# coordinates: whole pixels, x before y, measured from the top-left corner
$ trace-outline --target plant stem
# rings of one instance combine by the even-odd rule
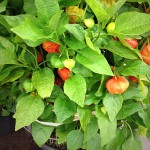
[[[42,55],[42,58],[44,58],[43,50],[42,49],[40,45],[39,47],[40,51]],[[46,66],[45,62],[47,61],[43,61],[43,62],[38,65],[44,64],[44,68]]]
[[[127,123],[127,120],[125,123],[128,127],[131,133],[132,138],[133,138],[133,134],[131,126]]]

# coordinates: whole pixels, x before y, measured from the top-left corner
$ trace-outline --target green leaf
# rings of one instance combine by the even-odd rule
[[[58,144],[65,143],[67,140],[67,135],[69,132],[65,129],[65,125],[60,125],[62,126],[58,126],[56,129],[56,134],[58,138]]]
[[[84,33],[85,35],[83,27],[78,24],[68,24],[65,26],[68,31],[72,34],[73,34],[74,37],[81,42],[84,43]]]
[[[1,29],[0,37],[1,35],[4,36],[9,34],[9,32],[0,22],[0,31]],[[1,18],[0,17],[0,19],[1,19]]]
[[[27,18],[32,17],[30,15],[26,14],[20,14],[22,15],[12,16],[4,16],[5,19],[9,25],[9,26],[14,27],[18,26],[19,25]]]
[[[18,0],[20,1],[16,0],[12,0],[10,1],[8,0],[9,4],[10,7],[11,5],[11,9],[16,9],[14,10],[18,9],[17,10],[22,8],[23,2],[23,0]],[[20,9],[19,13],[21,11]],[[8,8],[9,8],[9,7],[8,6]]]
[[[116,132],[116,135],[113,140],[112,138],[112,141],[111,141],[107,144],[106,149],[108,149],[108,150],[116,147],[124,143],[127,137],[127,129],[125,126],[123,129],[119,129],[119,127]]]
[[[83,43],[81,42],[72,35],[65,35],[67,36],[63,39],[65,43],[66,43],[68,47],[74,50],[82,49],[82,48],[86,47],[85,43]]]
[[[73,122],[69,124],[64,124],[60,126],[59,125],[56,129],[56,134],[58,138],[58,144],[65,143],[67,140],[67,136],[69,132],[75,129],[76,125],[76,124],[77,123]]]
[[[95,94],[95,96],[99,97],[103,96],[104,91],[105,89],[105,85],[107,81],[110,77],[108,76],[102,75],[99,87]]]
[[[40,147],[47,142],[47,141],[50,137],[51,134],[54,129],[54,127],[49,126],[45,126],[40,124],[36,122],[33,122],[32,125],[32,135],[34,140],[39,147]]]
[[[4,1],[0,2],[0,13],[5,11],[6,9],[7,4],[7,0],[2,0]]]
[[[85,80],[82,76],[77,74],[65,81],[64,86],[64,92],[70,99],[71,100],[78,104],[79,106],[83,107],[84,105],[85,96],[86,90],[86,84]]]
[[[18,66],[10,66],[4,69],[0,72],[0,81],[4,80],[10,73],[11,71],[17,67]]]
[[[124,4],[127,0],[118,0],[115,4],[106,9],[106,10],[111,17],[117,13],[118,11]]]
[[[6,65],[0,65],[0,72],[4,69],[2,68]]]
[[[13,32],[23,39],[27,44],[28,45],[32,47],[35,47],[42,43],[44,40],[51,37],[51,35],[48,36],[44,35],[44,34],[41,28],[39,27],[35,24],[34,25],[34,21],[29,18],[26,18],[20,25],[13,28],[11,28],[12,33]]]
[[[83,140],[84,136],[82,131],[80,130],[73,130],[70,132],[69,133],[67,136],[67,150],[76,150],[82,147],[83,143]]]
[[[123,70],[121,72],[122,75],[127,76],[135,76],[142,75],[146,75],[150,74],[150,66],[143,62],[144,61],[138,60],[134,60],[130,61],[126,61],[125,63],[126,65],[124,69],[123,67]]]
[[[95,85],[96,83],[101,81],[102,79],[103,81],[102,77],[103,79],[102,75],[98,74],[96,74],[94,73],[92,78],[89,78],[89,79],[87,83],[87,89],[90,90],[94,87],[94,83]],[[90,95],[90,93],[88,94],[89,95]],[[95,91],[93,92],[95,93]],[[110,78],[110,77],[109,76],[109,78]],[[92,98],[92,95],[91,96]],[[90,98],[91,97],[89,97],[89,98]],[[98,99],[99,99],[99,98],[98,97]],[[91,94],[92,94],[92,93],[91,93]],[[94,94],[93,94],[93,95],[94,95]]]
[[[132,103],[124,104],[119,112],[117,116],[117,120],[125,119],[127,117],[135,113],[136,112],[137,112],[143,109],[143,108],[140,103],[134,102]]]
[[[17,64],[16,60],[15,47],[13,43],[12,43],[7,39],[3,37],[0,37],[0,65],[9,64]]]
[[[91,138],[87,143],[87,150],[102,150],[101,144],[100,141],[100,136],[97,132],[96,135]],[[91,134],[92,134],[92,133],[91,132]]]
[[[89,124],[92,117],[92,114],[91,110],[86,109],[79,107],[78,106],[77,111],[78,115],[82,129],[85,131],[88,124]]]
[[[117,41],[111,40],[108,44],[101,48],[104,49],[105,49],[113,53],[125,58],[132,59],[138,59],[139,58],[137,54],[132,50],[127,47],[123,46],[123,44],[121,44],[121,43]]]
[[[120,146],[117,146],[116,150],[122,150],[122,145],[118,145]]]
[[[85,67],[81,64],[77,62],[76,63],[74,67],[73,66],[72,72],[76,73],[74,74],[79,74],[83,76],[84,77],[93,77],[93,75],[91,70]]]
[[[47,99],[51,102],[52,100],[54,102],[62,93],[63,95],[63,91],[62,90],[58,85],[54,84],[54,87],[50,97]]]
[[[58,122],[61,123],[67,119],[75,114],[76,110],[76,104],[74,102],[70,101],[70,100],[65,94],[61,94],[56,100],[54,106],[54,111],[56,114]]]
[[[89,36],[87,30],[85,33],[85,37],[86,43],[89,47],[90,48],[93,50],[97,51],[99,53],[100,52],[99,47],[93,44],[91,38]]]
[[[110,36],[106,35],[105,35],[104,31],[100,31],[100,35],[103,35],[99,37],[98,38],[94,43],[95,46],[99,47],[99,48],[104,46],[108,44],[108,43],[111,39]],[[94,27],[96,28],[95,31],[96,29],[95,34],[98,35],[97,31],[98,33],[98,26]]]
[[[60,10],[59,5],[57,0],[35,0],[35,5],[37,9],[37,17],[39,18],[40,22],[44,23],[48,23],[51,17],[55,14]]]
[[[24,0],[24,3],[23,8],[27,14],[31,14],[36,15],[37,11],[36,7],[35,6],[35,0],[29,0],[31,1],[27,0]]]
[[[133,86],[129,86],[129,88],[123,93],[122,94],[124,100],[131,99],[136,99],[140,97],[141,97],[141,90],[140,86],[135,87],[134,84]]]
[[[109,16],[105,10],[100,4],[97,0],[85,0],[86,2],[92,10],[94,13],[99,23],[100,23],[105,20],[109,20]]]
[[[48,104],[45,108],[41,116],[40,115],[40,119],[44,120],[45,119],[46,119],[50,116],[53,111],[54,108],[52,104]]]
[[[38,93],[42,98],[49,97],[50,97],[51,93],[53,89],[54,83],[54,75],[51,69],[50,69],[46,67],[38,71],[36,71],[33,73],[32,80],[33,84],[36,89]]]
[[[138,112],[139,115],[142,119],[146,127],[150,129],[150,111],[148,110],[142,110]]]
[[[8,39],[1,36],[0,37],[0,47],[5,48],[3,49],[9,50],[10,54],[11,53],[15,52],[15,47],[13,43]]]
[[[29,125],[39,117],[42,113],[44,109],[44,104],[42,100],[40,98],[32,96],[26,96],[22,98],[18,101],[16,108],[16,112],[13,117],[16,118],[16,125],[15,130],[19,130],[21,128],[25,126],[28,126]]]
[[[4,15],[0,15],[0,24],[6,28],[9,33],[9,31],[10,27],[6,20],[5,21],[5,16]]]
[[[57,25],[57,31],[56,31],[58,36],[62,35],[66,30],[65,26],[66,26],[69,21],[69,18],[67,14],[66,13],[62,13]]]
[[[131,36],[134,37],[136,35],[140,35],[150,30],[150,15],[145,13],[135,12],[125,12],[121,14],[116,18],[115,24],[116,22],[116,26],[114,32],[115,32],[125,37]]]
[[[144,127],[146,126],[138,125],[138,132],[139,136],[145,137],[147,134],[148,128]]]
[[[121,108],[122,107],[123,99],[122,95],[114,95],[107,93],[104,98],[103,101],[103,103],[105,107],[108,114],[109,118],[111,122],[116,118],[116,116]]]
[[[111,75],[112,77],[113,74],[109,65],[106,59],[103,55],[104,54],[100,54],[95,51],[88,48],[86,48],[78,52],[77,56],[76,57],[77,61],[89,69],[96,73],[108,75]]]
[[[21,68],[17,68],[13,70],[12,70],[8,76],[2,81],[2,84],[9,82],[12,82],[18,79],[24,74],[24,70]]]
[[[6,109],[2,108],[1,111],[1,116],[10,116],[10,111]]]
[[[88,123],[86,129],[84,133],[84,143],[89,142],[93,137],[94,139],[98,131],[98,127],[97,118],[93,117],[94,118],[91,118],[89,125]],[[100,143],[100,138],[99,141]]]
[[[127,0],[127,2],[145,2],[150,0]]]
[[[98,119],[98,125],[100,129],[101,145],[103,146],[108,143],[115,137],[116,133],[117,121],[115,120],[112,122],[110,122],[109,118],[101,112],[100,107],[97,106],[96,109],[96,116]]]
[[[72,0],[74,1],[67,0],[63,1],[65,0],[61,0],[60,3],[60,5],[67,6],[74,6],[78,4],[80,0]]]
[[[6,103],[6,99],[11,96],[10,95],[11,90],[10,87],[5,85],[1,85],[0,88],[0,93],[1,97],[0,104],[3,105],[1,104]]]
[[[32,63],[35,64],[35,60],[34,62],[35,59],[32,54],[31,52],[30,54],[30,50],[28,53],[27,49],[23,48],[25,49],[22,49],[21,53],[20,51],[20,54],[17,59],[18,61],[26,64],[31,64],[31,63],[27,61],[31,59],[30,58],[31,56]],[[18,36],[15,37],[20,38]],[[33,59],[34,59],[34,60],[33,61]]]
[[[30,67],[35,66],[36,66],[36,59],[34,55],[33,54],[35,53],[33,49],[32,48],[32,52],[31,49],[27,49],[23,50],[19,58],[18,57],[18,62],[20,58],[22,63],[23,62],[29,66],[32,66]]]
[[[83,104],[88,105],[97,104],[102,100],[100,98],[96,96],[95,92],[91,92],[87,95],[86,93],[86,96],[85,103]]]
[[[62,11],[59,11],[55,13],[51,18],[49,22],[48,28],[53,31],[54,30],[56,30],[58,25],[59,20],[61,16]]]
[[[137,140],[132,136],[131,136],[123,143],[122,148],[122,150],[128,150],[126,149],[131,150],[135,150],[133,149],[138,150],[142,150],[142,146],[141,141]]]

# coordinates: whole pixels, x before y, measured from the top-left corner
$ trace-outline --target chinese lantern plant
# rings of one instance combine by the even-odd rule
[[[140,136],[150,137],[150,110],[149,106],[150,90],[150,68],[149,64],[150,52],[150,32],[150,17],[149,13],[144,11],[149,8],[149,2],[141,1],[124,0],[99,2],[96,0],[75,1],[55,0],[36,0],[32,1],[22,1],[22,5],[16,7],[15,2],[8,2],[2,1],[0,4],[4,7],[0,11],[1,15],[0,24],[1,33],[0,38],[0,90],[2,103],[0,102],[2,110],[14,113],[13,117],[16,119],[15,131],[27,126],[32,125],[32,137],[39,147],[48,142],[48,139],[52,137],[56,139],[53,144],[58,148],[63,144],[63,149],[72,150],[82,149],[91,150],[105,150],[132,149],[142,150],[142,143],[140,140]],[[14,6],[12,11],[9,6]]]

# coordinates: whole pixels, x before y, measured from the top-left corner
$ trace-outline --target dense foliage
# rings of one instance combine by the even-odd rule
[[[32,125],[32,135],[36,143],[41,147],[52,136],[58,139],[58,144],[67,143],[67,150],[75,150],[80,148],[90,150],[141,150],[142,146],[140,136],[147,136],[150,140],[150,40],[150,1],[148,0],[2,0],[0,3],[0,93],[0,101],[1,115],[5,116],[12,112],[16,121],[16,131],[28,125]]]

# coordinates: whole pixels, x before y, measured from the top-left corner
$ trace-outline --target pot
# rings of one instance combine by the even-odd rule
[[[12,116],[12,114],[8,115],[10,116],[0,116],[0,137],[14,132],[15,130],[15,120]]]

